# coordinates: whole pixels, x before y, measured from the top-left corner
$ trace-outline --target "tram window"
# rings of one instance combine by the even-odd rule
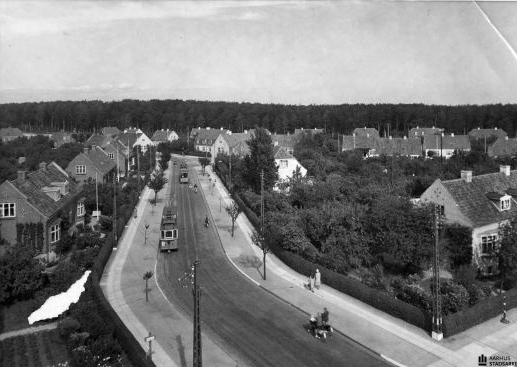
[[[173,238],[173,231],[171,230],[167,230],[169,231],[165,231],[165,238]]]
[[[177,234],[178,230],[176,229],[174,230],[173,231],[173,237],[174,239],[178,238],[178,232]]]

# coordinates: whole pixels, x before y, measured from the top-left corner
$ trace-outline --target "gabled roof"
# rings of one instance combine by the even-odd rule
[[[140,129],[141,128],[136,127],[129,127],[124,129],[123,133],[131,133],[140,134],[144,132]]]
[[[59,210],[73,198],[80,194],[81,190],[79,185],[70,180],[66,172],[53,161],[45,167],[27,174],[26,178],[23,180],[19,178],[9,182],[27,197],[27,201],[34,207],[38,209],[45,217],[50,217]],[[42,188],[52,186],[52,182],[63,182],[68,181],[68,193],[56,201],[43,192]]]
[[[6,128],[0,128],[0,136],[5,137],[11,137],[16,136],[14,137],[19,137],[23,136],[23,132],[18,128],[15,128],[10,127]]]
[[[290,150],[294,149],[294,145],[295,146],[300,134],[296,135],[296,132],[295,135],[276,134],[272,134],[271,136],[273,144],[284,147],[289,148]]]
[[[247,133],[230,133],[232,134],[227,133],[223,133],[219,135],[221,135],[228,145],[233,150],[234,147],[242,142],[245,142],[251,139],[251,135]]]
[[[466,135],[447,135],[443,136],[439,135],[424,135],[423,144],[423,149],[439,150],[442,149],[465,150],[470,150],[471,148],[469,137]]]
[[[285,147],[281,146],[275,146],[273,150],[274,154],[274,158],[275,160],[280,159],[294,159],[294,156],[289,153]]]
[[[361,136],[354,136],[344,135],[342,138],[342,150],[365,149],[373,149],[377,147],[377,142],[378,138],[370,136],[371,137]]]
[[[377,144],[376,153],[380,155],[393,156],[411,156],[422,155],[422,144],[420,138],[379,138]]]
[[[500,138],[494,142],[491,146],[489,146],[487,150],[487,154],[491,157],[499,157],[506,156],[513,157],[517,155],[517,138],[511,138],[503,137],[505,138]]]
[[[354,134],[357,136],[374,137],[379,138],[379,134],[377,130],[378,129],[372,128],[362,127],[364,128],[356,128],[353,130],[353,134]]]
[[[104,176],[112,170],[116,168],[116,162],[110,159],[106,153],[100,148],[93,148],[87,152],[79,153],[84,155],[99,172]]]
[[[112,138],[108,136],[106,136],[99,134],[95,134],[95,133],[86,141],[85,145],[88,146],[95,146],[104,147],[108,142],[112,140]]]
[[[427,135],[432,135],[441,134],[444,130],[443,128],[433,127],[430,128],[426,127],[419,128],[421,127],[411,128],[409,131],[408,136],[409,138],[414,137],[419,137]]]
[[[232,154],[238,155],[241,156],[249,155],[250,153],[249,144],[248,146],[247,141],[241,141],[232,147]]]
[[[497,208],[497,203],[494,203],[495,193],[503,194],[508,193],[517,188],[517,171],[510,171],[509,177],[503,172],[472,176],[472,182],[467,182],[462,179],[457,179],[445,181],[441,181],[442,185],[449,193],[452,197],[462,213],[477,227],[488,224],[502,221],[508,219],[517,213],[517,202],[513,201],[509,210],[501,211]]]
[[[117,140],[122,142],[123,144],[132,148],[135,143],[137,140],[139,135],[133,132],[127,132],[119,135],[116,139]]]
[[[225,134],[228,130],[222,129],[206,129],[202,128],[202,129],[197,130],[197,134],[195,137],[195,143],[199,145],[212,145],[221,133]],[[202,143],[204,139],[206,142]],[[207,141],[206,140],[210,140],[210,143]]]
[[[55,142],[64,142],[68,143],[75,142],[75,140],[70,133],[62,132],[61,131],[59,132],[52,133],[50,140],[54,141]],[[65,138],[65,137],[67,137],[66,141]]]
[[[151,140],[153,141],[157,141],[164,142],[168,140],[169,136],[173,131],[168,129],[160,129],[162,130],[158,130],[152,135]]]
[[[473,138],[477,139],[486,137],[495,136],[498,138],[503,138],[507,136],[507,134],[504,130],[496,128],[492,129],[478,128],[470,131],[468,135]]]
[[[107,136],[114,136],[118,135],[122,133],[122,131],[116,127],[105,127],[101,129],[101,134]]]

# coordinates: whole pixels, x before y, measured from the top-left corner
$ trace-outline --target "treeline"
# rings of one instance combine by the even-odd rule
[[[332,133],[350,134],[355,127],[369,126],[377,128],[382,135],[404,136],[410,128],[418,126],[437,126],[458,134],[468,133],[471,129],[479,127],[490,128],[496,127],[504,129],[512,138],[517,130],[517,104],[472,105],[452,106],[416,104],[368,104],[312,105],[306,106],[292,105],[180,100],[124,100],[115,102],[89,101],[67,101],[0,104],[0,127],[19,127],[25,130],[45,132],[59,130],[92,132],[106,126],[116,126],[120,128],[138,126],[147,133],[153,133],[156,129],[170,128],[184,135],[189,128],[200,126],[225,127],[237,132],[257,126],[262,126],[274,132],[281,133],[293,132],[295,128],[323,128]]]

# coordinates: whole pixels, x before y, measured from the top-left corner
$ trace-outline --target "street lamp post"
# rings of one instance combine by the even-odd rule
[[[185,272],[184,277],[179,279],[179,281],[184,288],[191,287],[194,303],[194,315],[193,344],[193,367],[202,367],[202,359],[201,336],[200,313],[200,299],[201,291],[197,277],[197,268],[201,262],[196,258],[189,270]]]
[[[503,315],[500,321],[502,323],[508,324],[510,322],[507,317],[506,304],[506,296],[503,296]]]
[[[146,245],[147,237],[147,231],[149,227],[149,224],[146,223],[145,226],[145,231],[144,242],[144,246]]]
[[[435,203],[434,208],[434,234],[435,242],[433,272],[433,281],[434,285],[433,289],[434,293],[433,306],[433,316],[432,321],[433,327],[432,334],[432,338],[439,341],[443,338],[442,325],[441,295],[440,285],[439,258],[439,232],[441,224],[441,209],[439,205]]]

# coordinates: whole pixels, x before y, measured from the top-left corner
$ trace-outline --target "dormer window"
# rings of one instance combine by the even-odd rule
[[[507,194],[503,194],[496,192],[490,192],[486,194],[487,198],[492,201],[492,203],[496,206],[499,211],[505,211],[511,209],[511,196]]]
[[[508,210],[511,208],[511,197],[507,195],[500,199],[500,207],[501,211]]]

